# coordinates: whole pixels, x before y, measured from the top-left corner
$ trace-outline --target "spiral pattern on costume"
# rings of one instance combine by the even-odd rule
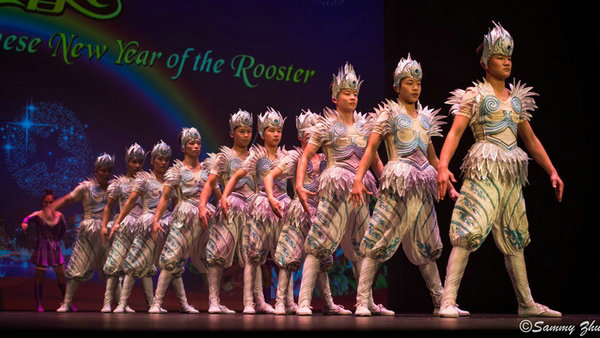
[[[424,129],[428,131],[429,132],[431,125],[429,119],[424,116],[420,116],[419,118],[420,122]]]
[[[410,128],[412,124],[412,121],[410,117],[406,114],[399,114],[395,119],[395,124],[400,127],[403,128]]]
[[[262,158],[257,161],[256,169],[258,174],[268,171],[271,169],[271,161],[267,158]]]
[[[481,107],[480,114],[483,115],[487,115],[499,109],[500,105],[500,102],[498,98],[494,96],[489,95],[484,98],[482,102]]]
[[[160,188],[160,184],[158,181],[154,180],[150,180],[148,184],[148,189],[151,193],[155,193]]]
[[[513,97],[511,100],[512,107],[516,113],[520,113],[522,109],[522,105],[521,100],[517,97]]]
[[[228,164],[228,173],[230,176],[234,173],[241,167],[241,162],[243,162],[239,159],[235,158],[236,159],[232,159]]]
[[[181,178],[183,182],[185,182],[189,181],[193,179],[193,173],[189,170],[183,170],[181,174]]]
[[[345,135],[347,133],[347,129],[345,125],[343,123],[339,122],[335,124],[332,129],[333,137],[335,138],[341,135]]]

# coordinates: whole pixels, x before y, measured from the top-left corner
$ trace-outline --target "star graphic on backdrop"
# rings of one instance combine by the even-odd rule
[[[34,127],[56,127],[56,125],[51,124],[47,124],[35,123],[33,120],[33,114],[38,108],[34,105],[30,103],[25,106],[25,117],[21,121],[15,122],[8,122],[8,124],[16,125],[24,129],[25,133],[25,151],[29,150],[28,149],[29,134],[29,130]],[[4,147],[7,152],[8,152],[15,147],[7,143]],[[29,116],[31,112],[31,117]]]

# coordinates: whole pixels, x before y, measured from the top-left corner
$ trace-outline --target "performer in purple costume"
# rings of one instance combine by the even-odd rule
[[[37,242],[31,256],[31,261],[35,266],[35,271],[34,292],[37,312],[44,312],[42,301],[44,274],[47,266],[51,266],[55,272],[59,288],[64,297],[66,285],[66,280],[64,268],[64,260],[61,249],[61,241],[66,229],[66,224],[63,214],[57,211],[52,211],[49,207],[54,200],[54,196],[51,190],[46,189],[42,199],[43,208],[25,217],[21,226],[25,232],[36,232]]]

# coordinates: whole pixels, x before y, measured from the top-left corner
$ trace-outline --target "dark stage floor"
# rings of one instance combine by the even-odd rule
[[[374,334],[395,332],[400,333],[405,332],[420,333],[427,336],[476,334],[480,336],[487,333],[501,333],[505,335],[526,335],[520,328],[534,330],[528,334],[532,335],[539,329],[539,336],[547,336],[554,331],[552,336],[600,336],[600,315],[565,315],[562,319],[530,318],[528,323],[512,314],[498,314],[474,315],[469,318],[450,319],[421,315],[404,314],[393,317],[383,317],[325,316],[318,314],[310,317],[263,315],[212,315],[205,312],[198,315],[185,315],[177,313],[150,315],[145,313],[125,314],[104,314],[97,312],[62,313],[50,312],[40,313],[20,311],[0,311],[0,326],[3,332],[10,331],[14,333],[32,331],[51,334],[86,336],[100,333],[107,338],[116,335],[162,335],[166,333],[200,331],[208,331],[214,333],[221,331],[244,331],[251,335],[266,331],[285,333],[280,331],[329,331],[334,334],[338,331],[358,331],[362,335],[372,330]],[[590,329],[584,333],[584,327]]]

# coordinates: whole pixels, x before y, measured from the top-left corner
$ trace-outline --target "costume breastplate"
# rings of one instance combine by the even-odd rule
[[[222,180],[226,183],[241,166],[243,161],[239,158],[232,158],[227,164],[226,177]],[[253,180],[251,176],[246,175],[237,182],[234,188],[234,191],[238,191],[242,189],[246,184],[251,191],[255,191],[255,185]]]
[[[338,122],[333,125],[331,132],[331,142],[323,147],[328,159],[327,163],[327,167],[336,165],[346,167],[350,170],[356,170],[357,167],[360,160],[364,155],[369,136],[367,133],[362,134],[359,127],[356,123],[349,127],[348,127],[341,122]]]
[[[398,157],[405,157],[419,150],[425,155],[427,154],[427,149],[429,142],[428,132],[430,127],[427,119],[420,115],[413,119],[407,114],[398,114],[394,119],[393,133],[395,150]]]
[[[154,178],[150,178],[148,182],[148,189],[145,193],[144,200],[145,198],[145,210],[151,210],[156,209],[162,195],[164,185]]]
[[[517,146],[517,126],[519,122],[519,113],[521,109],[521,100],[514,96],[503,102],[493,95],[488,95],[482,98],[478,119],[471,124],[471,128],[475,137],[476,141],[487,141],[503,147],[506,149],[511,150]]]
[[[263,157],[258,159],[256,163],[256,177],[257,181],[260,191],[264,191],[264,179],[273,168],[276,167],[276,162],[279,160],[271,161],[268,157]],[[275,179],[273,184],[282,192],[286,192],[286,187],[287,179]]]
[[[103,210],[107,203],[108,197],[107,191],[103,189],[97,184],[90,184],[90,188],[88,190],[87,198],[84,198],[83,201],[84,217],[89,218],[100,219],[102,218]]]
[[[179,188],[180,190],[180,198],[185,201],[193,199],[197,201],[206,181],[208,178],[209,172],[207,169],[203,169],[195,173],[188,168],[184,167],[181,172]]]

